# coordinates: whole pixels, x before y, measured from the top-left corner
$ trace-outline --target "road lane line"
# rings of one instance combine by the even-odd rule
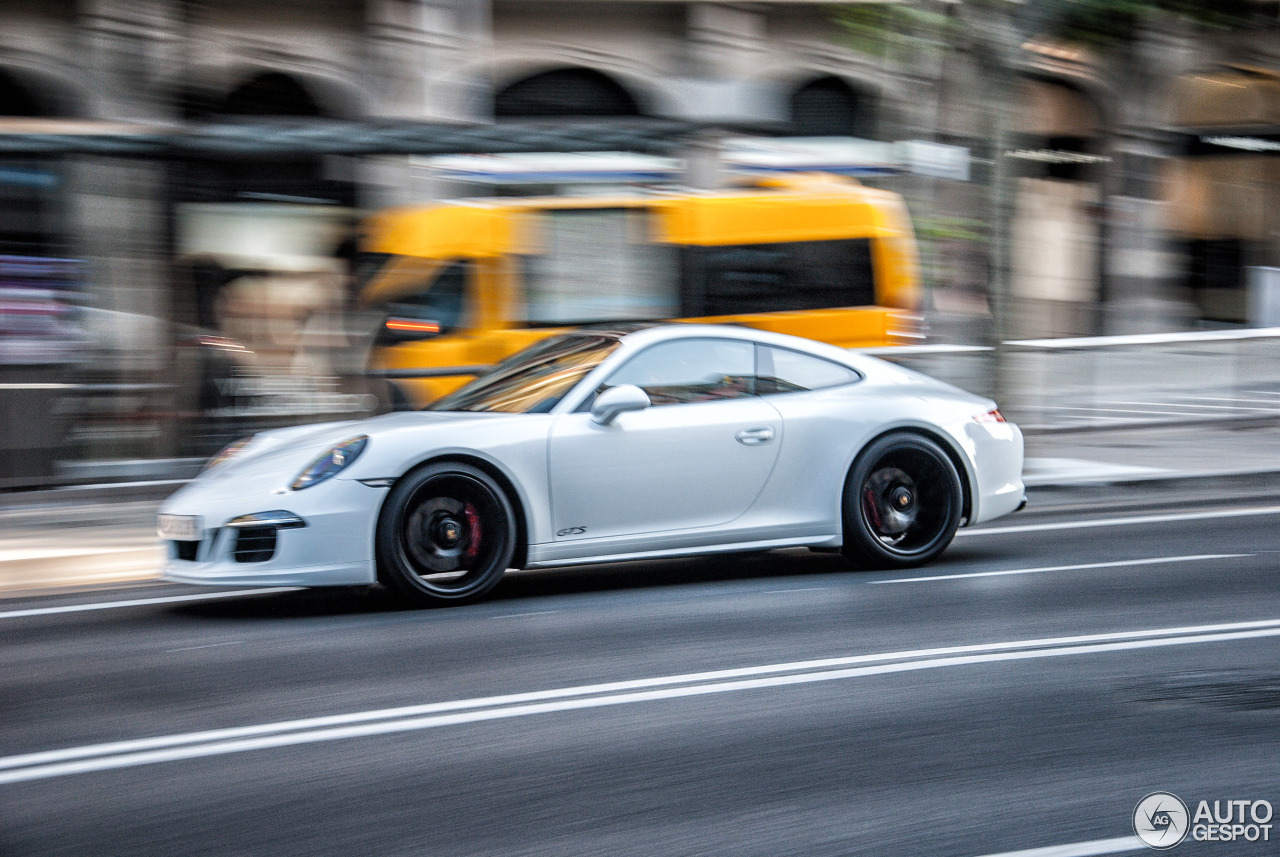
[[[0,758],[0,785],[97,771],[274,748],[562,712],[899,673],[946,667],[1265,638],[1280,637],[1280,619],[1209,627],[1223,628],[1252,626],[1247,630],[1081,644],[1076,641],[1117,635],[1060,638],[1073,644],[1018,651],[999,651],[779,675],[729,681],[715,681],[583,697],[602,688],[662,684],[686,677],[661,678],[436,704],[293,721],[294,731],[281,731],[292,724],[282,723],[129,741]],[[718,675],[784,668],[791,669],[818,661],[721,671]],[[893,655],[874,655],[828,660],[849,662],[887,658]],[[1131,632],[1130,636],[1167,633],[1177,629]],[[414,710],[425,715],[405,717],[403,713]],[[398,712],[396,720],[386,719],[391,712]],[[1028,641],[996,645],[1026,645]],[[311,724],[301,731],[295,728],[304,723]],[[523,702],[541,696],[544,701]],[[578,697],[551,699],[554,695]]]
[[[240,590],[177,596],[171,596],[59,606],[60,607],[33,608],[0,612],[0,619],[8,619],[44,615],[50,615],[152,605],[211,600],[267,594],[300,591],[304,587],[265,587],[257,589]]]
[[[1163,514],[1047,523],[996,527],[982,527],[975,529],[963,529],[957,532],[957,537],[1075,529],[1137,525],[1144,524],[1272,515],[1280,514],[1280,506],[1266,506],[1231,510]]]
[[[1098,840],[985,855],[982,857],[1097,857],[1097,855],[1104,855],[1142,851],[1148,848],[1137,836],[1128,836],[1111,839]]]
[[[1190,555],[1068,565],[1001,570],[912,577],[870,581],[871,585],[886,584],[909,583],[1000,576],[1037,574],[1054,572],[1123,567],[1249,557],[1255,554],[1208,554],[1206,555]]]

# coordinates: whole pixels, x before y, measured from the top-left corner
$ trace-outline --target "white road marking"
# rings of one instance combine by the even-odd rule
[[[982,857],[1089,857],[1146,850],[1147,846],[1136,836],[1128,836],[1118,838],[1083,842],[985,855]]]
[[[1177,513],[1098,519],[1080,520],[1035,524],[994,527],[979,527],[975,529],[963,529],[957,532],[957,537],[1092,528],[1137,525],[1144,524],[1272,515],[1280,514],[1280,505],[1229,510]]]
[[[245,641],[229,641],[216,643],[165,650],[165,653],[173,653],[198,650],[209,648],[241,644]]]
[[[1046,573],[1053,572],[1188,562],[1193,561],[1249,557],[1254,554],[1209,554],[1151,558],[1068,565],[974,572],[890,579],[871,581],[872,584],[911,583],[957,579]]]
[[[549,615],[561,612],[556,610],[542,611],[526,612],[494,615],[488,618],[499,619],[512,618],[534,616]]]
[[[298,591],[304,587],[265,587],[258,589],[227,591],[178,596],[171,596],[115,601],[4,611],[0,612],[0,619],[7,619],[111,609],[174,603],[211,600],[266,594]]]
[[[84,746],[0,758],[0,785],[69,775],[226,754],[562,712],[865,677],[956,666],[1123,651],[1214,642],[1280,637],[1280,618],[1250,622],[1145,630],[920,650],[778,664],[453,701]]]

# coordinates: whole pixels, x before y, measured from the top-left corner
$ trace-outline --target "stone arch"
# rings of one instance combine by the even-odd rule
[[[811,78],[792,89],[788,98],[787,111],[790,134],[797,136],[838,136],[873,137],[876,125],[876,96],[866,89],[853,86],[841,77],[829,74]]]
[[[181,118],[193,123],[348,118],[357,100],[355,89],[328,77],[288,68],[245,65],[219,68],[207,67],[170,91]],[[316,201],[353,207],[356,199],[354,162],[343,158],[327,158],[312,152],[300,151],[246,156],[201,156],[180,161],[172,171],[175,199],[181,202],[224,202],[253,199],[303,203]]]
[[[322,75],[275,68],[245,67],[234,71],[191,76],[204,83],[182,82],[170,90],[183,119],[200,120],[215,117],[241,117],[348,118],[360,115],[360,94],[355,87]]]
[[[225,115],[240,116],[272,116],[319,117],[327,113],[308,89],[293,76],[277,71],[268,71],[253,76],[228,93],[221,103],[219,112]]]
[[[49,75],[23,67],[13,66],[0,66],[0,116],[35,118],[79,117],[84,115],[83,103],[69,86]]]
[[[615,117],[633,117],[645,115],[640,103],[632,92],[613,77],[597,70],[578,66],[566,66],[538,72],[514,81],[496,89],[493,98],[493,112],[496,119],[526,118]]]

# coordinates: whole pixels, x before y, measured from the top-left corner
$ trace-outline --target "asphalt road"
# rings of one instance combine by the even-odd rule
[[[0,601],[0,855],[851,855],[985,855],[1059,846],[1058,856],[1143,851],[1133,838],[1133,808],[1148,792],[1172,791],[1195,812],[1199,801],[1264,800],[1280,807],[1280,505],[1251,504],[1021,515],[961,535],[939,563],[906,574],[851,572],[835,557],[795,552],[512,574],[490,602],[454,609],[405,610],[380,592],[268,592],[221,597],[194,587],[144,586]],[[1269,843],[1183,842],[1175,854],[1271,854],[1280,851],[1279,817]]]

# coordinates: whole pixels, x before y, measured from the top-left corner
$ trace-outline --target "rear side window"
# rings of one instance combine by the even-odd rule
[[[828,360],[786,349],[759,345],[757,392],[762,395],[822,389],[852,383],[860,379],[859,374],[850,368]]]

